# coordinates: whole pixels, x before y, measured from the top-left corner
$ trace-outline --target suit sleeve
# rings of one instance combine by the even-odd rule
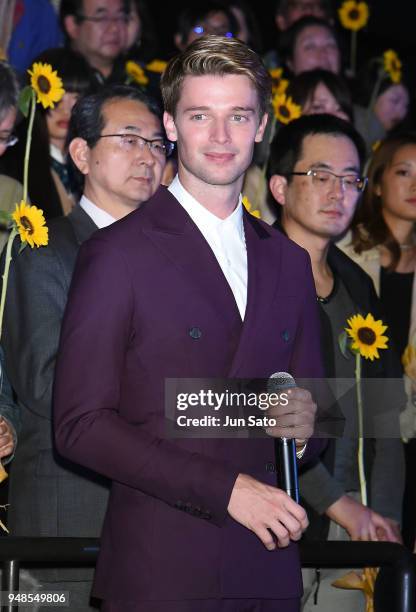
[[[68,276],[54,247],[52,245],[35,251],[27,247],[19,254],[15,247],[9,278],[2,344],[4,349],[6,372],[19,403],[43,418],[51,420],[52,390],[55,362],[59,339],[60,328],[65,305],[69,282]]]
[[[56,372],[54,395],[55,438],[58,450],[62,455],[118,482],[160,499],[174,506],[181,500],[208,510],[215,524],[222,524],[227,512],[228,501],[238,472],[207,456],[181,448],[171,441],[157,436],[139,424],[128,422],[119,412],[125,369],[125,358],[133,336],[139,331],[134,329],[135,300],[130,271],[130,262],[126,262],[118,249],[111,246],[102,238],[94,237],[81,247],[72,283],[62,329]],[[140,415],[140,404],[136,412]]]

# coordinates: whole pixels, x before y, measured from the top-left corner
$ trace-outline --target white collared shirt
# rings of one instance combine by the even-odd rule
[[[202,205],[183,187],[177,174],[168,189],[183,207],[201,232],[211,248],[232,291],[242,319],[244,318],[247,300],[247,254],[243,222],[242,198],[241,194],[236,209],[225,219],[220,219],[209,211]]]
[[[88,215],[92,219],[99,229],[106,227],[110,225],[116,221],[111,215],[91,202],[84,194],[79,203],[83,209]]]

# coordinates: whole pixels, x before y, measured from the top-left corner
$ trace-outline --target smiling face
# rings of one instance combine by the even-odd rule
[[[345,120],[350,121],[349,116],[344,112],[334,96],[326,86],[321,81],[317,86],[310,97],[307,100],[302,109],[302,113],[306,115],[315,114],[322,114],[324,113],[333,115]]]
[[[321,185],[313,181],[310,176],[295,176],[287,178],[274,175],[269,183],[274,197],[282,206],[282,222],[290,237],[303,245],[311,235],[322,238],[327,241],[343,233],[348,226],[354,213],[359,195],[358,191],[350,190],[343,186],[338,178]],[[294,172],[305,172],[309,170],[328,170],[338,175],[360,175],[359,157],[354,143],[343,135],[316,134],[304,137],[301,157],[295,165]]]
[[[311,25],[304,28],[299,34],[296,39],[293,51],[293,56],[288,64],[295,75],[318,68],[321,68],[337,74],[340,72],[340,54],[337,42],[330,29],[320,25]]]
[[[165,112],[165,126],[167,135],[170,140],[178,142],[179,174],[181,182],[192,194],[195,189],[199,190],[207,185],[220,186],[241,186],[243,176],[252,159],[254,144],[262,139],[267,119],[266,114],[263,118],[259,117],[257,93],[247,76],[230,74],[222,76],[213,75],[195,76],[186,76],[182,84],[180,97],[176,109],[175,118]]]
[[[380,184],[375,186],[375,192],[377,196],[381,197],[382,209],[382,213],[388,224],[393,220],[399,220],[416,221],[416,144],[409,144],[399,148],[393,156],[391,162],[385,169],[381,178]]]
[[[379,120],[387,131],[389,131],[404,119],[407,113],[409,104],[409,95],[407,89],[401,84],[392,84],[389,88],[382,93],[377,99],[374,107],[374,111]]]
[[[151,197],[159,186],[166,161],[164,157],[151,152],[146,145],[141,148],[136,144],[126,146],[119,137],[105,137],[99,139],[95,147],[89,148],[83,139],[78,138],[71,142],[70,149],[71,156],[81,172],[85,175],[84,193],[91,201],[118,218],[134,210],[137,206]],[[135,100],[123,99],[115,99],[105,104],[102,110],[104,121],[102,136],[113,134],[137,134],[148,140],[159,140],[163,142],[164,135],[159,119],[142,103]]]

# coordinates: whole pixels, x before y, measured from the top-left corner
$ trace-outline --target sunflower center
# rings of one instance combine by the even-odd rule
[[[37,81],[38,87],[43,94],[48,94],[51,88],[51,84],[48,78],[47,79],[44,75],[40,75]]]
[[[355,8],[351,10],[349,14],[350,19],[354,21],[358,20],[360,17],[360,13],[357,8],[356,10]]]
[[[376,335],[374,331],[370,328],[366,327],[361,327],[358,331],[357,335],[358,335],[359,340],[364,344],[372,346],[376,340]]]
[[[30,235],[32,235],[34,232],[34,228],[31,222],[26,216],[22,216],[20,219],[20,222],[23,227],[28,233]]]
[[[282,117],[286,118],[290,118],[290,112],[287,106],[283,105],[282,104],[279,108],[279,112]]]

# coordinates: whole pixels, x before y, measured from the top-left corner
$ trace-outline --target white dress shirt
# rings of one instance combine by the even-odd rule
[[[83,195],[79,203],[83,209],[92,219],[99,229],[106,227],[110,225],[116,221],[111,215],[91,202],[90,200]]]
[[[209,211],[202,205],[185,189],[177,175],[168,188],[172,194],[184,208],[198,228],[210,246],[232,291],[242,319],[244,319],[247,300],[247,254],[244,231],[242,201],[241,195],[234,211],[225,219],[221,219]]]

